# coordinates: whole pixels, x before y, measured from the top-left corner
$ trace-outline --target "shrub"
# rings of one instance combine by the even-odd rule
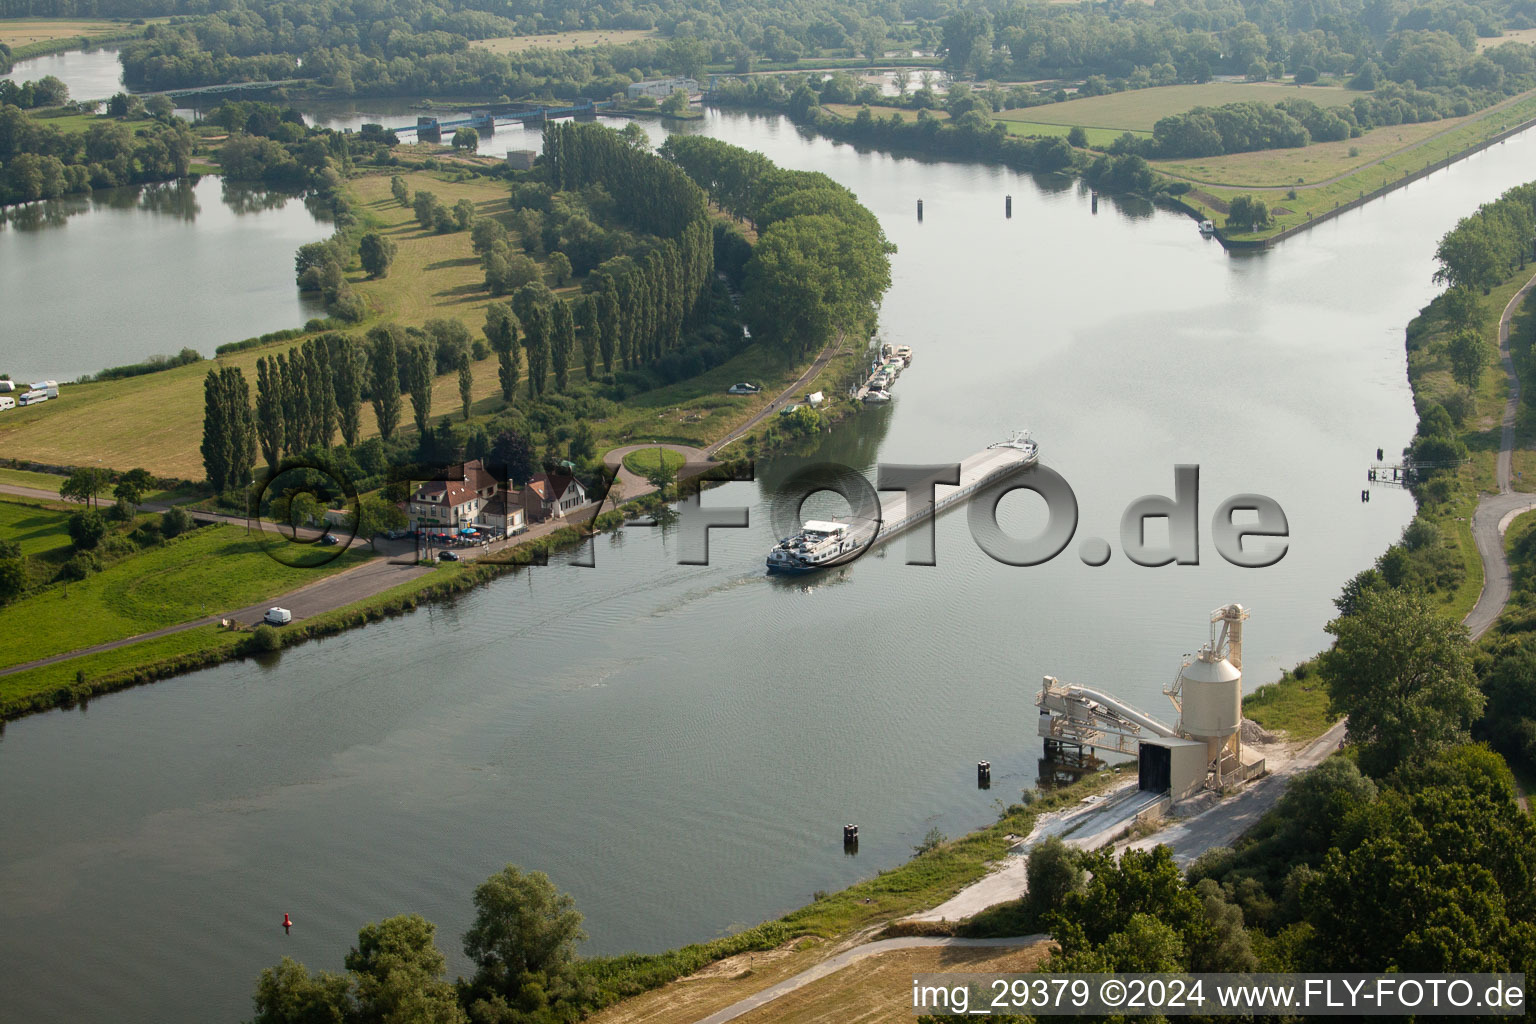
[[[107,530],[105,519],[93,507],[73,512],[68,521],[67,530],[76,549],[84,551],[95,548]]]
[[[173,507],[164,511],[161,516],[159,529],[164,538],[169,539],[179,535],[192,528],[193,522],[191,515],[185,510],[178,507]]]
[[[80,581],[85,579],[91,574],[99,571],[101,567],[100,560],[92,553],[88,551],[82,551],[77,553],[62,566],[59,573],[59,579],[67,581]]]
[[[257,627],[248,642],[248,649],[254,653],[269,653],[279,651],[282,646],[282,639],[277,629],[269,625],[264,624]]]

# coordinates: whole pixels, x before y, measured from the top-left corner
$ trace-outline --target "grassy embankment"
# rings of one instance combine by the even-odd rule
[[[812,966],[855,938],[873,935],[894,920],[937,905],[982,876],[1010,847],[1009,835],[1027,835],[1040,812],[1067,807],[1111,785],[1119,777],[1105,770],[1027,805],[1013,804],[993,823],[838,892],[826,895],[774,921],[766,922],[737,935],[648,957],[619,958],[619,962],[651,967],[648,974],[669,982],[609,1008],[590,1018],[601,1024],[692,1022]],[[851,972],[867,977],[868,961]],[[700,972],[684,982],[669,980]],[[836,998],[843,999],[844,988],[838,984]]]
[[[680,453],[664,448],[651,448],[640,451],[632,452],[624,456],[622,461],[625,468],[640,476],[645,477],[660,470],[669,474],[673,474],[684,465],[685,459]]]
[[[50,509],[39,504],[0,497],[0,538],[19,544],[23,556],[31,556],[69,546],[71,541],[66,528],[69,512]]]
[[[160,476],[197,479],[203,475],[199,445],[203,407],[203,379],[214,361],[205,361],[128,379],[65,386],[60,401],[9,411],[0,427],[0,455],[52,465],[98,464],[120,470],[141,466]],[[389,196],[389,174],[367,174],[351,184],[373,226],[398,242],[399,250],[387,279],[369,282],[358,268],[348,272],[350,282],[372,310],[365,327],[386,320],[418,326],[435,317],[459,318],[478,337],[491,296],[483,287],[483,272],[465,231],[439,235],[421,230],[412,212]],[[763,346],[752,345],[730,360],[697,377],[627,398],[613,416],[591,422],[602,448],[645,440],[704,445],[740,426],[799,376],[805,366]],[[404,175],[412,192],[426,188],[448,205],[469,197],[480,216],[504,217],[510,211],[506,185],[486,178],[453,182],[451,174],[419,171]],[[494,358],[474,362],[473,418],[501,409]],[[434,414],[460,421],[457,375],[450,373],[437,378],[433,393]],[[256,358],[298,344],[296,339],[219,356],[218,364],[238,366],[254,381]],[[725,389],[739,380],[760,380],[765,389],[761,395],[727,396]],[[836,380],[858,360],[853,352],[830,365],[819,381]],[[362,408],[363,437],[378,433],[370,404]],[[206,350],[232,339],[208,339]],[[571,373],[576,382],[585,378],[579,365]],[[567,285],[556,293],[574,294],[576,285]],[[408,414],[400,429],[414,431]]]

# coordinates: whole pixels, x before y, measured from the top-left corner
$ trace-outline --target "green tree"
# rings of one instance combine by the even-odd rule
[[[493,466],[503,467],[507,479],[522,487],[534,474],[534,449],[528,438],[513,429],[504,429],[497,434],[490,447],[490,457]]]
[[[425,342],[417,341],[404,349],[404,371],[418,435],[424,437],[428,433],[431,410],[434,358],[432,351]]]
[[[174,506],[162,512],[160,519],[160,531],[162,536],[167,539],[173,538],[193,528],[194,524],[193,518],[185,509]]]
[[[487,341],[498,357],[499,377],[503,400],[510,404],[514,398],[519,376],[518,346],[520,322],[507,303],[495,302],[487,306],[484,333]]]
[[[476,209],[473,202],[465,197],[455,203],[452,210],[455,226],[459,231],[471,230],[477,219]]]
[[[72,513],[67,521],[67,530],[75,548],[82,551],[95,549],[107,531],[107,524],[102,515],[94,508],[85,508]]]
[[[563,252],[555,251],[549,254],[546,261],[556,286],[563,286],[571,280],[572,268],[570,260]]]
[[[1440,310],[1446,321],[1453,329],[1465,329],[1481,332],[1487,321],[1488,315],[1477,295],[1472,289],[1465,287],[1451,287],[1441,296],[1439,304]]]
[[[450,143],[454,149],[468,150],[473,151],[479,146],[479,134],[474,128],[464,127],[456,130]]]
[[[369,232],[362,237],[359,243],[359,257],[362,267],[370,277],[376,279],[385,277],[398,249],[395,242],[377,232]]]
[[[1036,844],[1030,849],[1026,863],[1027,885],[1027,905],[1037,921],[1069,894],[1080,890],[1085,880],[1085,874],[1078,851],[1068,847],[1060,837],[1052,835]]]
[[[399,175],[393,175],[391,178],[391,191],[392,195],[402,206],[406,206],[410,204],[410,193],[403,177]]]
[[[349,1024],[354,1015],[350,980],[345,976],[324,972],[313,974],[302,964],[285,955],[277,966],[264,969],[257,982],[254,995],[255,1015],[251,1024]]]
[[[457,372],[462,414],[465,421],[470,418],[472,403],[473,373],[469,351],[466,349],[461,352]]]
[[[549,346],[555,377],[556,392],[565,392],[569,386],[569,374],[571,359],[575,345],[575,328],[574,319],[568,302],[557,299],[550,305],[550,327]]]
[[[1248,232],[1257,231],[1267,226],[1270,221],[1270,212],[1266,202],[1250,194],[1243,194],[1234,198],[1229,205],[1226,221],[1227,225]]]
[[[582,918],[570,896],[559,892],[543,872],[523,872],[511,864],[476,888],[474,895],[475,918],[464,937],[464,952],[476,967],[470,989],[515,1002],[526,985],[542,976],[558,975],[574,960],[576,945],[587,937],[581,927]]]
[[[682,90],[675,90],[661,101],[659,105],[660,112],[666,116],[676,117],[686,112],[689,106],[689,98],[686,92]]]
[[[250,405],[249,390],[240,367],[225,366],[210,372],[205,379],[205,412],[202,451],[204,465],[210,483],[218,493],[247,483],[255,460],[257,431]]]
[[[99,505],[98,497],[110,484],[111,476],[108,471],[95,467],[81,467],[72,471],[59,486],[59,494],[63,499],[88,503],[95,507]]]
[[[456,998],[454,987],[443,978],[447,961],[434,944],[435,926],[417,914],[396,916],[360,929],[357,944],[343,961],[354,977],[358,1021],[385,1024],[464,1024],[467,1019]]]
[[[329,361],[334,389],[338,424],[344,443],[349,447],[354,447],[359,443],[361,426],[361,409],[364,373],[363,352],[353,337],[340,334],[328,335]]]
[[[402,405],[399,378],[399,343],[394,325],[381,325],[368,332],[368,358],[371,399],[380,436],[386,441],[392,438],[398,425]]]
[[[1331,708],[1349,717],[1348,736],[1357,747],[1360,767],[1377,778],[1467,739],[1469,727],[1483,709],[1483,699],[1472,670],[1472,647],[1465,627],[1431,607],[1421,594],[1391,589],[1361,591],[1353,614],[1334,619],[1326,629],[1336,638],[1334,646],[1320,657],[1320,668],[1328,684]]]
[[[1088,147],[1088,138],[1085,129],[1080,126],[1073,126],[1069,131],[1067,137],[1068,144],[1075,148],[1084,149]]]
[[[10,603],[24,594],[27,586],[27,573],[25,563],[19,553],[19,549],[14,544],[10,546],[17,553],[0,555],[0,606]]]
[[[1470,389],[1476,389],[1480,381],[1485,362],[1485,346],[1479,333],[1473,330],[1463,328],[1456,331],[1447,343],[1446,350],[1451,365],[1452,375],[1457,382]]]
[[[351,517],[351,528],[354,535],[368,538],[372,547],[376,547],[377,534],[406,529],[409,524],[409,519],[396,503],[377,496],[370,495],[361,498]]]
[[[255,420],[260,449],[269,467],[275,471],[284,453],[285,436],[281,372],[276,363],[264,356],[257,359],[257,394]]]

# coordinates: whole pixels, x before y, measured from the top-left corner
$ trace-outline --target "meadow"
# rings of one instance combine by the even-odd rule
[[[565,50],[603,45],[620,45],[655,36],[652,30],[630,29],[600,29],[517,36],[496,37],[471,41],[470,47],[500,54],[510,54],[538,48]]]
[[[316,568],[284,565],[265,553],[262,537],[248,537],[241,527],[214,524],[121,559],[82,581],[52,585],[0,610],[0,636],[26,639],[0,649],[0,668],[129,637],[207,616],[235,610],[267,597],[291,590],[366,561],[366,554],[348,552]]]
[[[68,546],[71,542],[66,526],[70,513],[19,500],[0,498],[0,540],[18,543],[24,556],[40,554]]]
[[[63,39],[95,36],[129,30],[129,23],[102,19],[28,19],[0,19],[0,42],[16,49],[33,44]]]
[[[998,120],[1096,128],[1150,132],[1157,121],[1166,116],[1185,112],[1197,106],[1218,106],[1230,103],[1253,101],[1272,104],[1287,98],[1304,98],[1324,106],[1344,104],[1361,94],[1332,86],[1301,86],[1276,83],[1211,82],[1203,84],[1177,85],[1133,90],[1004,111],[992,115]]]

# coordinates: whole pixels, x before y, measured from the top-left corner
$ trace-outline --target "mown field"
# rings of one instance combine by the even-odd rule
[[[121,22],[101,19],[30,19],[0,19],[0,41],[14,49],[36,43],[83,36],[93,36],[128,30],[131,26],[125,21]]]
[[[54,585],[0,610],[0,635],[18,640],[0,648],[0,668],[147,632],[206,616],[238,609],[262,599],[297,588],[367,560],[364,554],[347,552],[320,567],[302,568],[285,565],[266,554],[260,537],[248,537],[242,529],[228,524],[200,528],[159,546],[121,559],[83,581]]]
[[[38,504],[0,497],[0,540],[18,543],[24,556],[39,554],[67,546],[71,543],[66,527],[69,516],[68,512],[50,509]]]
[[[538,48],[560,49],[585,48],[603,45],[615,45],[629,43],[656,35],[650,30],[603,29],[574,31],[533,35],[497,37],[471,41],[470,48],[482,49],[501,54],[513,53]]]
[[[992,116],[999,120],[1150,132],[1158,119],[1200,106],[1217,106],[1229,103],[1253,101],[1272,104],[1286,98],[1300,97],[1327,106],[1346,103],[1361,94],[1330,86],[1301,86],[1267,83],[1210,82],[1205,84],[1164,86],[1122,92],[1000,112]]]
[[[1528,28],[1524,29],[1506,29],[1501,36],[1495,37],[1481,38],[1477,39],[1477,47],[1479,51],[1495,48],[1509,42],[1515,42],[1530,45],[1536,45],[1536,28]]]

